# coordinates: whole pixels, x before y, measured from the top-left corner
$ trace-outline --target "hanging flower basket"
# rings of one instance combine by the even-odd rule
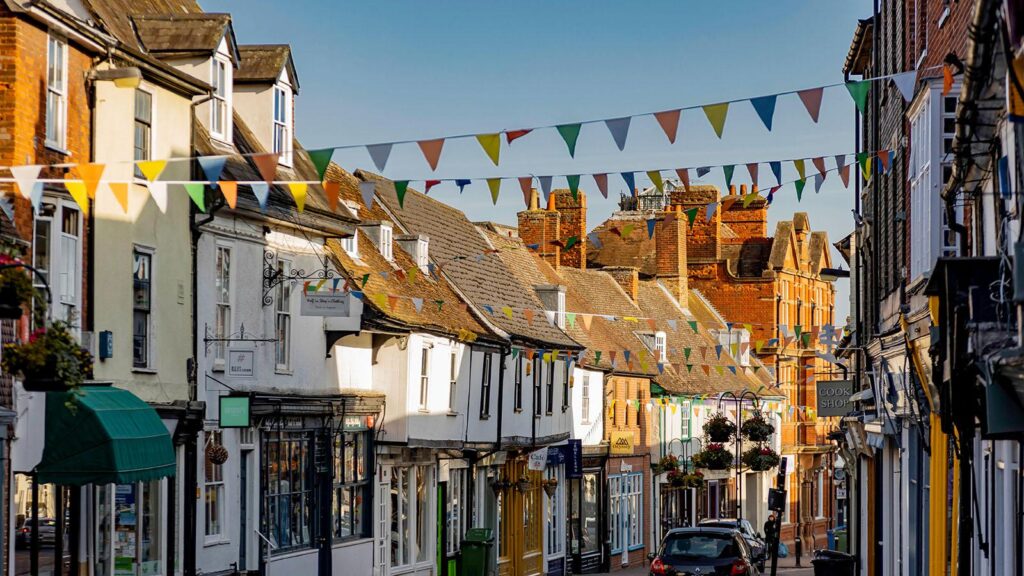
[[[673,470],[668,473],[667,479],[670,486],[676,488],[702,488],[704,481],[703,474],[698,471],[691,473],[687,473],[680,470]]]
[[[673,455],[668,455],[663,457],[657,462],[652,464],[652,472],[656,475],[680,469],[680,463],[677,457]]]
[[[521,493],[525,493],[529,489],[530,485],[530,479],[524,475],[519,477],[515,484],[517,490]]]
[[[743,437],[748,440],[756,442],[763,442],[768,440],[775,431],[774,426],[765,419],[762,414],[756,413],[753,417],[743,422],[740,431]]]
[[[778,466],[780,462],[780,456],[771,447],[760,445],[749,449],[744,452],[741,457],[741,461],[743,465],[754,471],[766,471],[774,468]]]
[[[506,490],[511,486],[508,480],[503,478],[504,479],[496,479],[492,481],[490,485],[492,490],[496,496],[500,493]]]
[[[726,470],[734,463],[735,457],[730,451],[726,450],[723,444],[719,443],[709,443],[703,450],[695,454],[692,459],[695,467],[710,470]]]
[[[38,329],[31,334],[28,342],[8,344],[4,345],[1,367],[6,373],[18,375],[27,391],[61,391],[79,386],[83,381],[92,378],[93,359],[90,353],[79,345],[68,330],[66,323],[57,321],[46,328]]]
[[[722,443],[730,441],[736,432],[735,424],[728,419],[725,415],[719,412],[710,416],[703,426],[703,431],[712,442]]]
[[[557,479],[552,478],[543,483],[543,488],[548,497],[553,498],[557,490],[558,483]]]
[[[35,289],[32,283],[32,279],[26,269],[20,266],[10,266],[16,264],[20,264],[20,261],[6,254],[0,254],[0,319],[19,319],[22,315],[26,304],[30,303],[35,293]],[[11,267],[1,267],[6,265]]]
[[[229,459],[229,451],[221,444],[211,444],[206,447],[205,453],[210,462],[216,465],[222,465]]]

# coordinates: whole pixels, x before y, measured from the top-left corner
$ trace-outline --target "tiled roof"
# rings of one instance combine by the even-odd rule
[[[626,212],[616,212],[607,220],[594,229],[590,234],[596,234],[601,243],[601,248],[596,246],[588,233],[587,259],[588,265],[597,268],[612,266],[624,266],[637,268],[642,276],[652,276],[657,272],[656,251],[656,239],[649,235],[647,229],[647,213],[628,211]]]
[[[227,14],[198,13],[198,14],[164,15],[147,14],[143,15],[135,15],[131,17],[138,38],[142,47],[148,52],[156,54],[176,54],[181,55],[211,53],[215,51],[226,34],[230,33],[231,17]]]
[[[517,311],[511,318],[497,310],[488,320],[516,340],[532,342],[534,346],[564,349],[579,347],[565,333],[544,321],[528,323],[520,311],[524,309],[543,310],[543,306],[532,287],[521,282],[501,258],[487,252],[495,249],[483,232],[467,219],[464,213],[410,188],[404,198],[404,208],[399,205],[393,182],[377,175],[357,170],[356,177],[368,181],[375,180],[377,197],[407,232],[425,234],[430,238],[431,259],[442,267],[443,272],[478,309],[485,305],[506,305]]]
[[[413,259],[393,240],[392,262],[387,261],[364,231],[357,231],[358,258],[352,258],[336,241],[329,241],[328,246],[333,260],[345,276],[366,295],[363,299],[365,304],[390,321],[457,336],[464,331],[493,340],[498,338],[478,321],[444,278],[439,275],[435,278],[420,270]],[[375,202],[370,209],[363,205],[357,177],[332,164],[329,177],[341,183],[340,198],[359,206],[359,216],[365,221],[391,221],[389,215]],[[417,311],[413,298],[422,298],[422,307]],[[364,277],[368,280],[363,284]]]
[[[295,225],[325,232],[331,235],[347,236],[351,230],[351,223],[357,220],[345,205],[339,204],[337,211],[332,212],[324,194],[322,186],[318,184],[309,184],[304,212],[298,212],[290,192],[283,186],[272,185],[265,212],[260,210],[258,202],[246,185],[240,186],[238,192],[237,209],[255,215],[262,215]],[[232,145],[213,139],[198,119],[194,120],[197,155],[227,155],[228,159],[222,176],[222,180],[251,181],[262,181],[261,176],[252,161],[252,155],[267,152],[237,113],[233,117],[234,132]],[[298,142],[294,140],[293,167],[277,166],[276,180],[316,181],[320,179],[308,155]]]
[[[291,79],[293,90],[298,91],[298,80],[294,68],[290,46],[285,44],[276,45],[240,45],[238,49],[240,59],[239,66],[234,75],[234,83],[272,83],[277,81],[282,71],[287,67]]]
[[[195,0],[82,0],[84,5],[96,16],[101,25],[120,41],[138,49],[138,38],[133,29],[132,16],[145,15],[184,16],[190,14],[198,14],[203,11]]]

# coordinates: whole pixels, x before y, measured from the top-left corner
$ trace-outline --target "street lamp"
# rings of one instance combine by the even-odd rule
[[[753,403],[756,410],[759,405],[760,398],[757,394],[749,390],[745,390],[738,396],[730,391],[724,392],[719,396],[718,411],[722,413],[722,408],[723,402],[728,399],[736,403],[736,408],[735,418],[736,422],[736,441],[737,447],[735,456],[736,462],[736,469],[735,473],[736,477],[737,503],[737,521],[742,520],[742,492],[741,465],[742,443],[742,436],[740,432],[743,423],[742,410],[742,404],[743,400],[749,397]]]
[[[126,67],[99,69],[94,68],[89,71],[88,75],[88,79],[94,81],[112,81],[117,88],[126,88],[133,89],[138,88],[141,83],[142,77],[141,70],[137,67],[132,66]]]

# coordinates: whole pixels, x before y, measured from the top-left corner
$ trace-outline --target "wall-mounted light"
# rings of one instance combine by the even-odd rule
[[[824,268],[820,270],[819,275],[821,279],[828,282],[832,282],[840,278],[850,278],[850,271],[842,268]]]
[[[141,70],[137,67],[129,67],[111,68],[99,70],[95,69],[91,69],[87,79],[94,81],[112,81],[116,87],[133,89],[138,88],[141,83],[142,77]]]

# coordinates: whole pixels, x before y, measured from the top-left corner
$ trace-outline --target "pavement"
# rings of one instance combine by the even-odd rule
[[[813,576],[814,571],[810,563],[811,557],[805,556],[802,560],[802,567],[797,569],[795,559],[791,556],[787,558],[780,558],[778,562],[778,569],[777,574],[784,576]],[[649,576],[648,566],[644,566],[636,566],[631,568],[610,573],[603,573],[606,575],[610,574],[616,576]],[[770,575],[770,565],[767,565],[764,575]]]

